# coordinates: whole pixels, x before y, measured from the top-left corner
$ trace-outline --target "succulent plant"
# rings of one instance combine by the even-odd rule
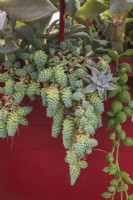
[[[111,82],[113,82],[117,80],[113,79],[113,74],[111,72],[110,67],[109,67],[105,70],[101,72],[96,69],[97,68],[92,67],[91,70],[92,74],[90,75],[85,76],[84,80],[88,83],[90,84],[82,90],[83,93],[91,93],[96,91],[97,90],[99,94],[100,97],[104,100],[108,99],[107,98],[107,91],[110,90],[114,90],[118,87],[116,85]]]

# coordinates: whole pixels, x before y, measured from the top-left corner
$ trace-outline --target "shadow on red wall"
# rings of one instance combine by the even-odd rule
[[[30,122],[28,127],[20,130],[13,139],[13,142],[9,137],[8,141],[0,139],[0,200],[72,200],[70,199],[79,200],[102,200],[101,193],[104,192],[109,184],[110,177],[102,171],[103,167],[106,165],[105,160],[105,153],[100,150],[109,151],[111,148],[111,144],[108,138],[109,134],[104,127],[98,130],[95,137],[98,139],[99,143],[98,149],[95,149],[91,155],[87,157],[88,163],[88,168],[82,171],[79,178],[74,186],[70,186],[69,179],[69,172],[68,165],[64,162],[65,150],[62,144],[61,136],[57,139],[53,139],[51,136],[51,120],[45,117],[45,110],[38,102],[34,102],[34,112],[29,117]],[[133,178],[133,147],[126,148],[122,146],[120,154],[120,163],[122,166],[122,170],[127,170]],[[133,136],[133,125],[130,118],[125,125],[124,123],[124,128],[127,132],[129,136]],[[129,85],[132,86],[132,94],[133,92],[133,85],[130,77]],[[103,123],[105,126],[106,117],[104,114],[103,119]],[[110,104],[109,101],[106,105],[106,109],[107,111]],[[131,184],[130,189],[130,193],[133,192],[133,187]],[[120,200],[119,196],[116,200]]]

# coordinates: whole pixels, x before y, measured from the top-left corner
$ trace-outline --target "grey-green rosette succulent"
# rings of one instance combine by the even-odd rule
[[[84,80],[88,83],[90,84],[84,88],[82,92],[85,93],[92,93],[96,91],[97,90],[99,94],[99,96],[103,99],[101,100],[106,100],[107,98],[107,91],[110,90],[114,90],[118,87],[112,82],[114,82],[118,79],[114,78],[113,79],[113,74],[111,72],[110,67],[109,67],[105,70],[101,72],[97,69],[93,67],[91,67],[91,76],[89,73],[88,75],[84,77]]]

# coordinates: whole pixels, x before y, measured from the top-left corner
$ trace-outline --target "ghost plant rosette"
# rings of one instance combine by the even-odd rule
[[[117,89],[117,86],[111,82],[117,81],[118,80],[113,78],[113,74],[111,74],[111,71],[109,65],[106,70],[99,72],[96,68],[92,67],[91,68],[92,75],[87,75],[85,79],[88,84],[89,82],[89,84],[83,91],[83,93],[91,93],[96,91],[97,90],[99,95],[103,100],[107,99],[107,91],[109,90],[113,90]]]

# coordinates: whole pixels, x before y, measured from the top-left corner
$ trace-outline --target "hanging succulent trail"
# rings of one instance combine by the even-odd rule
[[[74,185],[79,175],[81,170],[87,167],[86,155],[91,154],[93,149],[98,145],[98,141],[94,138],[97,128],[102,127],[102,114],[104,111],[103,99],[107,97],[108,93],[116,91],[119,98],[112,103],[112,110],[108,114],[110,117],[107,123],[107,129],[115,127],[116,134],[112,133],[111,138],[113,137],[113,149],[106,158],[109,156],[110,165],[114,173],[114,167],[113,158],[114,152],[119,150],[119,141],[122,140],[124,144],[128,146],[132,145],[131,140],[121,128],[120,124],[126,121],[127,117],[132,115],[132,110],[128,107],[128,103],[132,108],[132,101],[126,85],[125,76],[130,70],[129,66],[124,67],[121,63],[118,72],[118,77],[114,78],[109,66],[110,58],[107,56],[100,58],[98,63],[96,63],[89,58],[92,53],[91,47],[84,48],[80,41],[76,44],[72,44],[70,41],[66,41],[61,44],[62,49],[58,50],[50,48],[49,54],[41,50],[33,52],[24,52],[7,54],[3,67],[4,72],[0,73],[0,81],[3,85],[0,90],[1,94],[1,111],[0,137],[13,136],[18,129],[20,124],[23,125],[27,125],[29,121],[24,117],[31,112],[32,108],[28,106],[21,107],[21,103],[26,95],[33,101],[38,96],[40,96],[42,100],[42,105],[47,107],[47,116],[53,118],[52,131],[52,137],[57,138],[62,131],[62,136],[63,144],[66,149],[66,154],[65,161],[69,164],[71,185]],[[117,156],[116,163],[118,163],[118,154]],[[117,88],[122,88],[121,91]]]
[[[128,77],[126,80],[124,76],[131,72],[131,66],[126,63],[118,64],[118,68],[117,75],[119,77],[118,84],[119,89],[116,94],[117,94],[117,99],[114,100],[111,105],[111,110],[107,113],[109,117],[107,122],[106,125],[107,130],[113,129],[113,131],[110,135],[109,138],[112,140],[113,144],[112,151],[108,152],[106,156],[106,161],[108,161],[109,165],[105,167],[104,167],[103,171],[112,175],[114,175],[114,180],[113,178],[110,182],[110,186],[108,187],[108,191],[104,192],[102,195],[103,198],[114,200],[117,192],[120,193],[120,199],[123,200],[124,194],[126,199],[127,200],[131,200],[133,196],[128,194],[128,189],[130,184],[133,184],[133,180],[131,179],[129,174],[125,171],[122,171],[120,167],[119,161],[119,157],[120,145],[122,143],[126,146],[132,146],[133,144],[133,138],[127,136],[126,132],[123,130],[122,125],[127,119],[129,117],[133,116],[133,114],[131,96],[129,92],[129,89],[127,85]],[[118,59],[117,57],[116,60]]]
[[[83,93],[83,90],[86,84],[85,82],[85,78],[91,71],[89,70],[97,66],[97,70],[106,70],[109,66],[105,60],[101,58],[98,64],[91,61],[90,56],[92,53],[91,47],[87,46],[85,52],[80,41],[76,44],[73,45],[70,41],[66,41],[60,44],[63,50],[55,50],[51,48],[48,54],[41,50],[34,52],[20,52],[19,54],[11,53],[6,55],[6,59],[3,66],[4,72],[0,74],[0,81],[4,84],[1,88],[1,113],[5,113],[4,115],[0,114],[2,119],[0,129],[1,137],[13,136],[18,129],[19,124],[27,125],[28,121],[26,120],[25,116],[31,112],[31,107],[26,106],[22,108],[21,103],[26,95],[32,100],[36,100],[36,96],[40,96],[42,100],[42,105],[47,106],[47,116],[53,118],[52,133],[52,137],[56,137],[62,132],[62,136],[63,144],[67,152],[66,161],[70,166],[70,170],[71,184],[73,185],[76,181],[82,168],[86,168],[87,164],[85,160],[87,154],[91,154],[93,148],[99,144],[94,138],[94,136],[96,129],[102,126],[102,120],[101,116],[104,111],[104,106],[103,101],[99,96],[98,92],[96,91],[89,93]],[[110,80],[114,81],[111,74]],[[93,64],[91,68],[89,62]],[[102,62],[102,69],[101,66],[101,60]]]

